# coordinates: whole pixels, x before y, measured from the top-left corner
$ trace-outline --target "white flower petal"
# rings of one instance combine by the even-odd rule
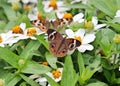
[[[26,29],[26,23],[21,23],[20,26],[23,31]]]
[[[95,26],[94,29],[95,30],[97,30],[107,25],[105,24],[99,24]]]
[[[73,38],[74,36],[74,32],[70,29],[65,30],[66,33],[69,38]]]
[[[61,12],[57,11],[56,14],[59,19],[63,18],[63,17],[65,13],[63,12]]]
[[[98,23],[98,21],[97,17],[92,17],[92,21],[95,27]]]
[[[76,14],[73,18],[73,20],[74,22],[79,21],[84,17],[84,14],[82,13],[78,13],[80,14]]]
[[[85,21],[85,19],[81,19],[77,22],[81,23]]]
[[[44,77],[40,78],[42,77],[39,78],[34,81],[39,82],[47,82],[47,79]]]
[[[76,32],[75,33],[76,36],[80,36],[82,40],[83,38],[85,33],[85,29],[80,29]]]
[[[37,18],[37,14],[28,14],[28,19],[29,17],[30,21],[39,19]]]
[[[30,79],[34,79],[39,77],[39,75],[34,74],[29,76]]]
[[[79,46],[81,47],[77,47],[78,51],[81,52],[85,52],[86,51],[86,47],[85,49],[84,45]]]
[[[83,52],[85,52],[87,50],[93,50],[95,48],[93,46],[89,44],[84,44],[86,45],[82,45],[76,49],[78,49],[78,51]]]
[[[120,17],[120,10],[117,10],[115,17]]]
[[[67,54],[70,55],[76,50],[74,49],[69,51],[68,50]]]
[[[95,34],[86,34],[83,39],[82,42],[82,44],[87,44],[93,42],[95,39]]]

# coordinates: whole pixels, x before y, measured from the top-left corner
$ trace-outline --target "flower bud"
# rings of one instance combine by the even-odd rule
[[[116,43],[120,43],[120,34],[115,34],[114,38],[113,39],[114,42]]]
[[[92,30],[94,27],[94,23],[93,25],[92,21],[87,21],[89,22],[85,22],[85,29]]]

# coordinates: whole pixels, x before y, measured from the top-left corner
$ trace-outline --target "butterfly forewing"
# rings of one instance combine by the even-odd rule
[[[51,29],[48,29],[47,33],[48,35],[48,39],[49,41],[58,40],[62,40],[63,38],[63,36],[55,30]]]
[[[32,24],[39,28],[41,31],[46,32],[47,32],[47,31],[50,26],[50,22],[46,20],[34,20],[30,21],[31,23]]]

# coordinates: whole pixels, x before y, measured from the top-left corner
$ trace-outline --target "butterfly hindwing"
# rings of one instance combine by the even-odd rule
[[[72,50],[81,45],[81,42],[75,39],[71,38],[67,38],[68,45],[68,49],[71,50]]]

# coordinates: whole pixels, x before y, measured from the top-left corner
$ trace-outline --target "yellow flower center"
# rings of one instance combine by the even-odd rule
[[[49,6],[49,7],[53,7],[54,11],[55,10],[57,9],[57,5],[56,0],[51,0]]]
[[[0,86],[6,86],[4,84],[4,80],[2,79],[0,79]]]
[[[42,14],[40,13],[38,13],[37,16],[40,21],[42,18]]]
[[[28,28],[27,30],[27,34],[28,36],[32,36],[32,35],[36,34],[36,29],[34,28]]]
[[[72,18],[73,17],[71,13],[65,13],[63,17],[64,18]]]
[[[92,22],[93,21],[87,21],[89,22],[85,22],[85,29],[90,29],[90,30],[94,28],[94,26]]]
[[[43,65],[48,66],[48,62],[42,62]]]
[[[28,11],[32,8],[28,5],[27,5],[23,7],[25,8],[24,9],[27,11]]]
[[[52,71],[53,76],[55,79],[60,77],[62,74],[59,69],[55,69],[57,70]]]
[[[2,39],[2,36],[0,36],[0,44],[3,40]]]
[[[82,40],[80,36],[76,36],[75,34],[74,39],[75,39],[81,42],[82,42]]]
[[[12,33],[19,34],[23,34],[23,31],[20,26],[16,26],[12,28]]]

